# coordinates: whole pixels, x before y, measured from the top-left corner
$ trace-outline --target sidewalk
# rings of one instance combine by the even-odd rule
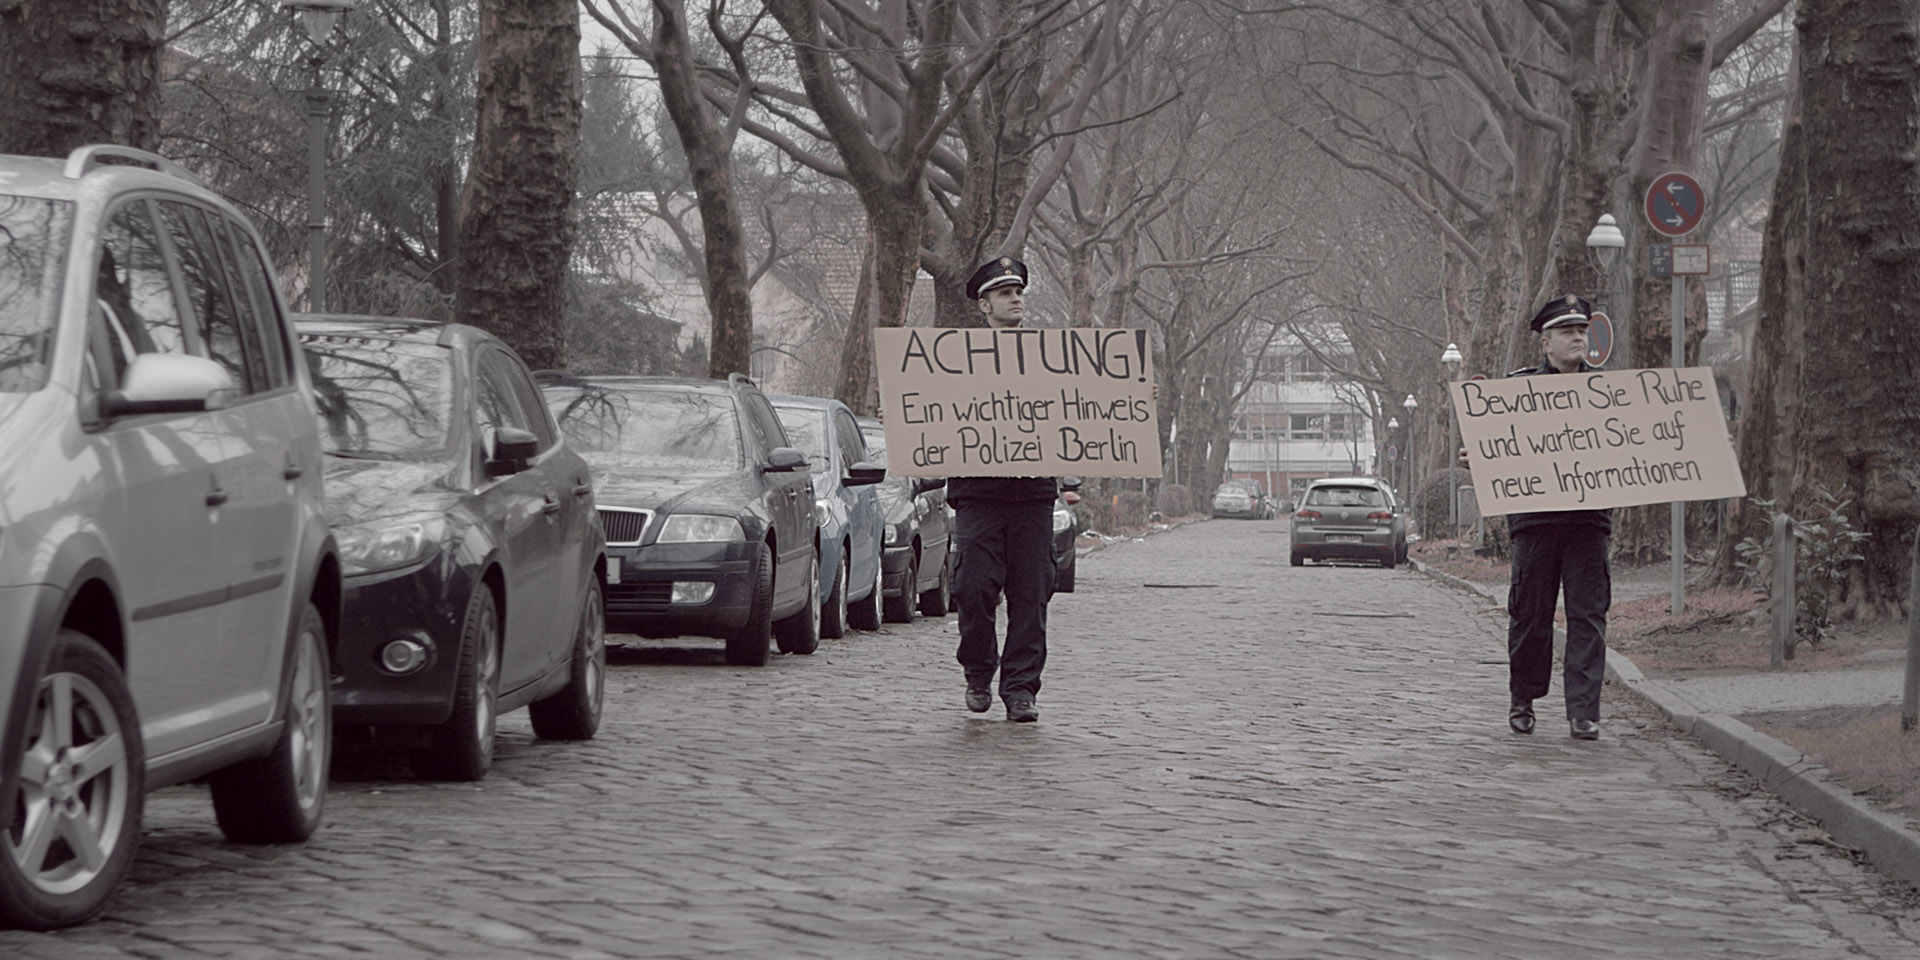
[[[1607,655],[1607,679],[1646,700],[1666,715],[1675,726],[1757,780],[1802,813],[1817,820],[1837,842],[1863,851],[1881,871],[1910,883],[1920,884],[1920,824],[1875,809],[1852,791],[1829,780],[1826,768],[1808,760],[1800,750],[1749,727],[1734,715],[1840,706],[1873,706],[1900,702],[1904,668],[1899,665],[1815,672],[1742,674],[1672,680],[1650,680],[1629,657],[1609,648]],[[1439,571],[1415,558],[1408,564],[1428,576],[1504,606],[1504,584],[1474,583]],[[1615,603],[1652,595],[1653,585],[1615,582]],[[1663,594],[1670,588],[1663,582],[1655,592]],[[1556,629],[1556,641],[1565,642]]]

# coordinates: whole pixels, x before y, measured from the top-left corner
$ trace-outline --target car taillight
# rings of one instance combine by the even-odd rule
[[[1385,511],[1376,511],[1368,514],[1368,519],[1375,520],[1391,521],[1393,518],[1393,513]]]
[[[1302,519],[1317,519],[1321,518],[1321,514],[1317,511],[1308,509],[1302,509],[1296,513],[1296,517]]]

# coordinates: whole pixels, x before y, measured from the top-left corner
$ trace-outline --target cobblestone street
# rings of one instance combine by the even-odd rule
[[[822,642],[818,653],[751,669],[724,667],[717,644],[616,650],[600,738],[582,745],[535,742],[522,712],[506,717],[494,773],[479,785],[419,782],[394,758],[355,752],[338,756],[326,827],[306,846],[258,849],[222,843],[202,788],[155,793],[136,869],[101,921],[55,934],[0,933],[0,957],[21,960],[200,957],[1299,958],[1909,958],[1920,955],[1920,900],[1828,843],[1814,827],[1616,688],[1606,691],[1600,742],[1569,740],[1556,692],[1539,705],[1540,733],[1522,738],[1507,732],[1503,611],[1405,568],[1288,566],[1285,523],[1212,521],[1105,548],[1079,559],[1078,592],[1055,598],[1039,724],[965,712],[951,616]]]

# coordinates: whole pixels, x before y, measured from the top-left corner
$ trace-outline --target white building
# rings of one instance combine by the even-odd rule
[[[1233,479],[1254,479],[1279,499],[1296,502],[1310,480],[1335,476],[1369,475],[1376,471],[1376,451],[1369,408],[1359,385],[1340,378],[1300,341],[1291,337],[1270,347],[1258,379],[1243,396],[1234,416],[1227,468]]]

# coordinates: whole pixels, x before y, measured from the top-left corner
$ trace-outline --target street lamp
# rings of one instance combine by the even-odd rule
[[[1388,424],[1390,443],[1397,443],[1397,435],[1400,424],[1397,418],[1390,417]],[[1398,471],[1393,468],[1389,468],[1389,480],[1398,481],[1397,473]],[[1402,490],[1406,489],[1403,485]]]
[[[1449,537],[1458,536],[1458,515],[1456,465],[1458,458],[1458,419],[1456,414],[1449,417],[1450,427],[1450,444],[1446,452],[1448,457]],[[1459,367],[1463,361],[1463,356],[1455,344],[1449,343],[1440,358],[1441,363],[1447,372],[1449,380],[1457,380]]]
[[[1625,239],[1611,214],[1602,214],[1584,242],[1599,266],[1599,282],[1595,298],[1596,312],[1605,312],[1609,299],[1611,270],[1624,251]],[[1609,333],[1614,344],[1623,344],[1629,342],[1618,332],[1624,328],[1616,323]]]
[[[297,0],[282,4],[282,9],[294,13],[311,44],[308,62],[312,69],[311,83],[305,95],[308,117],[308,181],[309,309],[314,312],[325,311],[326,270],[325,265],[325,181],[326,131],[329,112],[329,95],[322,82],[322,68],[330,53],[330,43],[340,18],[356,7],[350,0]]]
[[[1421,506],[1418,487],[1419,480],[1415,472],[1418,464],[1417,451],[1417,419],[1415,415],[1419,405],[1413,394],[1409,393],[1401,406],[1408,414],[1409,444],[1408,483],[1414,497],[1414,503]],[[1424,513],[1419,518],[1423,537],[1426,530]]]

